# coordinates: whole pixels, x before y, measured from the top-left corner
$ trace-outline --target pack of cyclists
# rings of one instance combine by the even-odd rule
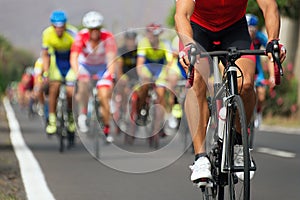
[[[51,25],[44,30],[42,36],[42,48],[41,57],[38,61],[42,67],[36,69],[36,95],[40,103],[44,104],[41,86],[47,84],[49,88],[48,96],[49,100],[49,117],[46,128],[46,134],[51,135],[56,134],[56,100],[58,96],[60,84],[64,83],[67,87],[68,107],[69,116],[68,131],[74,135],[76,128],[76,121],[78,125],[78,131],[88,132],[87,117],[87,100],[90,80],[93,75],[97,75],[98,79],[97,86],[104,126],[103,131],[109,143],[113,141],[110,125],[111,115],[110,101],[116,81],[120,81],[123,85],[119,91],[123,96],[131,79],[139,80],[139,86],[135,87],[136,93],[136,111],[134,120],[137,125],[144,125],[148,120],[141,115],[149,88],[149,82],[155,82],[155,90],[157,94],[157,102],[165,107],[169,103],[165,101],[166,86],[173,87],[179,79],[184,79],[189,63],[188,57],[185,53],[195,45],[194,40],[201,44],[206,50],[213,50],[212,42],[217,41],[221,42],[220,50],[233,45],[245,49],[251,46],[251,31],[255,30],[256,38],[252,38],[255,46],[260,34],[256,29],[258,21],[255,16],[245,15],[247,0],[242,1],[226,7],[231,8],[232,12],[224,12],[213,9],[213,4],[205,1],[179,0],[176,3],[176,12],[175,16],[176,30],[180,33],[178,38],[174,39],[177,46],[180,38],[184,49],[172,48],[172,41],[166,41],[161,38],[164,30],[160,24],[151,23],[145,27],[145,36],[138,40],[138,33],[133,29],[125,30],[124,45],[118,49],[118,42],[114,37],[112,33],[104,28],[104,18],[101,13],[94,11],[89,12],[84,15],[82,21],[83,29],[79,31],[73,26],[68,23],[67,14],[63,11],[57,10],[52,12],[50,18]],[[203,180],[211,178],[210,163],[205,152],[205,132],[208,119],[208,112],[204,79],[199,73],[195,71],[195,84],[187,95],[186,102],[186,113],[192,136],[195,155],[195,160],[192,166],[191,181],[200,185],[206,184]],[[258,0],[259,5],[265,16],[268,37],[259,41],[259,45],[264,45],[268,51],[271,47],[270,41],[279,39],[279,16],[275,0],[262,1]],[[247,119],[250,119],[255,102],[255,94],[253,89],[255,72],[254,63],[255,58],[243,58],[238,60],[245,77],[244,86],[242,92],[242,97],[250,101],[246,105]],[[76,80],[78,84],[78,92],[76,97],[80,102],[78,119],[74,119],[72,111],[72,97],[74,93],[74,87]],[[182,110],[178,105],[178,101],[174,100],[175,107],[173,111],[176,118],[182,117]],[[157,112],[155,118],[159,122],[163,120],[164,113]],[[195,117],[194,107],[196,101],[198,103],[200,115]],[[281,61],[284,60],[286,51],[281,50]],[[216,13],[223,13],[216,19],[211,17]],[[237,158],[242,151],[236,147]],[[259,87],[260,81],[256,81]],[[248,32],[249,25],[250,36]]]
[[[91,78],[96,75],[98,79],[96,86],[98,91],[98,98],[101,104],[101,111],[104,125],[103,130],[108,142],[113,142],[112,131],[110,126],[111,116],[111,104],[112,92],[117,81],[119,86],[117,93],[119,93],[125,97],[122,104],[126,104],[125,96],[132,95],[127,92],[135,88],[137,96],[135,117],[133,120],[136,125],[140,125],[144,123],[141,119],[140,115],[142,107],[147,103],[145,99],[148,87],[145,83],[151,81],[155,81],[158,98],[158,102],[165,107],[166,105],[179,103],[173,99],[169,102],[165,102],[165,88],[174,86],[181,75],[177,65],[177,56],[173,55],[171,44],[172,41],[161,39],[163,28],[161,24],[153,23],[149,23],[145,28],[144,34],[132,28],[125,31],[122,43],[124,45],[117,44],[113,34],[104,28],[104,18],[101,13],[94,11],[89,12],[84,15],[82,19],[82,24],[83,28],[79,30],[74,26],[68,23],[68,18],[66,12],[61,10],[54,10],[50,16],[50,25],[42,31],[42,47],[40,55],[37,59],[30,73],[32,74],[32,85],[30,89],[38,107],[38,112],[41,116],[45,115],[46,121],[45,131],[49,136],[55,134],[57,130],[56,123],[56,103],[59,92],[60,84],[66,84],[66,91],[68,103],[68,133],[74,134],[76,130],[86,133],[89,129],[87,121],[87,103],[90,87]],[[78,91],[75,98],[79,103],[79,117],[74,119],[72,102],[76,81],[78,86]],[[20,105],[25,105],[25,90],[23,86],[21,89],[24,94],[20,100]],[[176,105],[176,118],[182,112]],[[26,81],[25,79],[28,73],[24,73],[22,83]],[[163,118],[163,114],[158,114],[157,118]],[[176,66],[175,72],[172,66]]]

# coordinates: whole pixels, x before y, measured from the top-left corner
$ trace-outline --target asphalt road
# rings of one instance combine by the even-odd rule
[[[56,200],[90,200],[88,199],[115,200],[119,199],[126,200],[151,200],[155,199],[164,200],[180,200],[187,199],[192,200],[201,199],[200,191],[193,186],[189,179],[190,172],[188,166],[193,161],[193,156],[190,149],[183,153],[183,144],[180,138],[174,137],[172,140],[167,138],[162,140],[162,145],[169,143],[175,139],[175,147],[167,147],[168,151],[156,154],[149,157],[145,154],[151,154],[146,142],[142,141],[138,141],[131,147],[124,146],[122,142],[122,136],[115,136],[116,140],[115,145],[107,146],[103,145],[100,161],[96,160],[78,139],[76,147],[62,154],[58,153],[58,140],[54,137],[51,139],[47,138],[43,130],[43,124],[40,118],[28,119],[26,112],[22,111],[18,108],[14,108],[15,112],[21,128],[21,131],[26,143],[37,160],[41,168],[48,186]],[[281,200],[298,199],[300,195],[299,187],[300,183],[300,175],[299,171],[300,167],[300,135],[297,131],[289,135],[287,130],[282,133],[276,131],[268,128],[268,131],[261,131],[255,135],[255,149],[253,153],[258,169],[252,184],[252,199],[260,199]],[[124,154],[120,153],[120,149],[131,150],[135,152],[133,155]]]

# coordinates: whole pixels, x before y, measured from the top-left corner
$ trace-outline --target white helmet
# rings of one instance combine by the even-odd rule
[[[95,11],[91,11],[87,13],[86,13],[83,18],[82,23],[85,28],[96,28],[102,26],[104,18],[103,17],[101,14]]]

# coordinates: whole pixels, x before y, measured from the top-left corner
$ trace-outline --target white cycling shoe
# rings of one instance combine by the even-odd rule
[[[78,122],[79,130],[80,132],[84,133],[88,132],[88,127],[86,121],[87,123],[87,116],[83,114],[80,114],[78,118]]]
[[[243,146],[241,145],[235,145],[234,148],[234,165],[237,166],[244,166],[243,150]],[[242,172],[236,172],[236,176],[242,181],[244,180],[244,173]],[[250,171],[250,181],[254,176],[254,171]],[[251,162],[251,166],[253,167],[254,165],[250,152],[249,153],[249,154]]]
[[[199,158],[198,158],[190,168],[192,172],[191,177],[191,181],[197,185],[199,187],[206,186],[209,182],[210,179],[212,179],[211,170],[211,164],[208,158],[204,156]]]
[[[107,143],[111,143],[114,142],[114,138],[112,136],[108,135],[106,137],[106,141]]]

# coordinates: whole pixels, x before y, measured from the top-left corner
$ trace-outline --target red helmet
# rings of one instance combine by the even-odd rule
[[[162,33],[163,31],[161,24],[153,23],[150,24],[146,27],[147,31],[152,33],[154,35],[158,35]]]

